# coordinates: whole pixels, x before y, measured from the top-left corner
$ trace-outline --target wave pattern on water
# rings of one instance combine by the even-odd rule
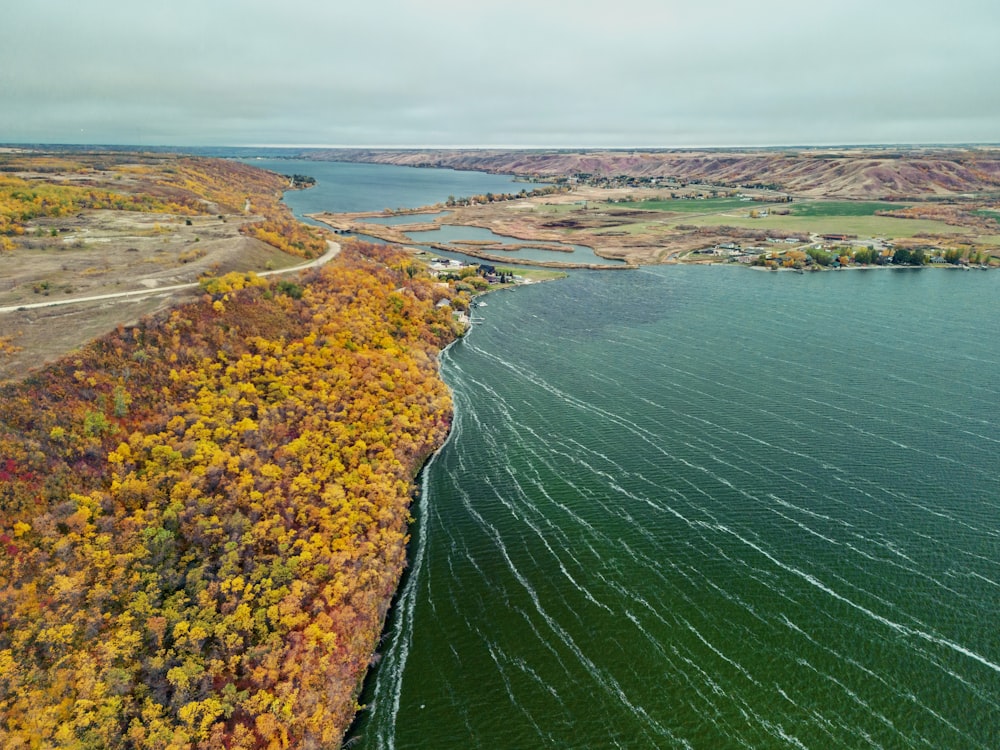
[[[380,748],[608,747],[989,748],[1000,746],[1000,485],[994,459],[1000,429],[1000,342],[976,332],[998,329],[995,274],[826,274],[808,278],[695,268],[646,270],[632,274],[574,274],[566,281],[494,296],[481,325],[443,357],[443,373],[455,392],[456,420],[450,442],[425,472],[407,578],[391,620],[386,653],[365,696],[370,706],[358,729],[364,747]],[[976,329],[953,325],[975,318]]]

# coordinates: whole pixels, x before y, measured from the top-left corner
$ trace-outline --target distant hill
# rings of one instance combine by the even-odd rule
[[[796,195],[847,198],[914,198],[1000,191],[1000,148],[912,149],[892,150],[867,148],[837,150],[675,151],[589,151],[443,150],[393,150],[331,149],[304,154],[305,158],[472,170],[547,178],[582,175],[601,177],[673,178],[684,181],[736,186],[767,185]]]

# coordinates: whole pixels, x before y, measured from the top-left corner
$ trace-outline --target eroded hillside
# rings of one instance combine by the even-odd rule
[[[488,171],[546,178],[569,176],[612,178],[624,176],[647,179],[664,178],[736,187],[765,185],[798,195],[817,197],[859,198],[892,198],[936,196],[1000,190],[1000,151],[995,149],[886,151],[874,149],[832,151],[595,151],[589,152],[473,150],[344,150],[319,151],[314,158]]]

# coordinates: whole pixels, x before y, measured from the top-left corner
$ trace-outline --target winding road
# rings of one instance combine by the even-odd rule
[[[199,281],[174,285],[89,296],[0,307],[0,314],[57,306],[114,299],[132,297],[142,297],[153,296],[163,293],[193,288],[199,286]],[[292,273],[323,265],[331,260],[339,254],[341,247],[339,243],[328,240],[328,251],[323,255],[311,261],[289,268],[262,272],[256,275],[264,277],[283,274]]]

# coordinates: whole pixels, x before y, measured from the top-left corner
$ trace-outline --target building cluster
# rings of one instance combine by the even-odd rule
[[[473,277],[478,277],[490,285],[509,284],[515,284],[524,281],[508,269],[499,269],[490,263],[468,263],[458,260],[432,256],[428,256],[422,259],[427,263],[430,275],[444,281],[469,279]]]

